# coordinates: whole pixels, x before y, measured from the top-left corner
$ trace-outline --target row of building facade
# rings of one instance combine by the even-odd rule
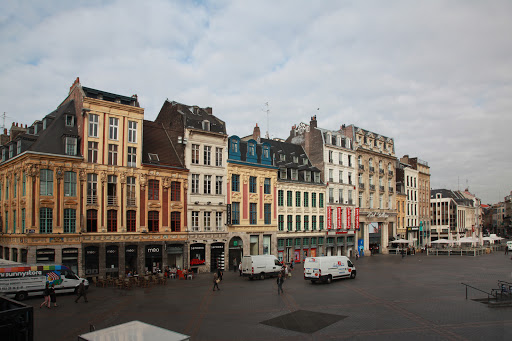
[[[0,166],[0,219],[1,223],[0,254],[3,258],[29,263],[54,262],[66,264],[79,274],[89,277],[161,270],[166,266],[176,266],[202,272],[237,266],[244,254],[275,254],[280,260],[300,262],[307,256],[332,255],[353,255],[371,250],[386,253],[390,239],[402,237],[412,239],[417,246],[426,245],[432,236],[441,237],[452,231],[452,227],[438,226],[438,210],[430,191],[430,170],[426,162],[406,156],[396,159],[393,139],[352,125],[331,129],[318,128],[315,115],[308,123],[294,124],[287,139],[262,138],[257,123],[251,136],[227,136],[225,122],[213,115],[212,109],[186,105],[166,100],[154,122],[145,120],[136,95],[127,97],[82,86],[77,78],[65,99],[55,111],[29,126],[15,124],[1,135],[2,159]]]

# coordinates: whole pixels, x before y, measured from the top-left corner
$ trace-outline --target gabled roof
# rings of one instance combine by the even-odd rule
[[[161,165],[182,168],[184,168],[184,161],[178,156],[182,154],[182,145],[173,143],[169,133],[162,123],[145,120],[143,122],[143,140],[142,163],[145,164]],[[150,158],[150,154],[156,154],[157,158],[152,157]]]
[[[163,123],[168,129],[174,121],[172,116],[179,115],[183,116],[183,129],[192,129],[203,130],[203,122],[206,121],[210,122],[210,131],[215,133],[226,134],[225,122],[214,116],[211,112],[211,108],[201,108],[197,106],[191,106],[172,101],[173,102],[166,100],[163,105],[155,121]]]

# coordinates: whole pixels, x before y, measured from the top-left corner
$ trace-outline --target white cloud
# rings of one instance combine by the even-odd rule
[[[0,103],[10,119],[30,123],[54,109],[64,97],[76,76],[87,86],[126,95],[137,94],[149,120],[155,118],[165,98],[189,104],[213,107],[214,113],[227,123],[229,134],[248,135],[257,122],[264,132],[267,126],[263,103],[269,102],[271,118],[270,131],[272,136],[286,137],[291,126],[317,114],[321,127],[336,129],[342,124],[353,124],[395,138],[397,156],[408,154],[429,161],[432,173],[432,186],[455,188],[459,183],[466,185],[486,202],[496,202],[512,188],[511,153],[507,139],[510,122],[512,75],[510,38],[512,3],[505,1],[430,1],[426,2],[392,1],[323,2],[295,1],[221,2],[153,1],[148,5],[133,1],[46,2],[42,5],[35,1],[3,2],[0,7]]]

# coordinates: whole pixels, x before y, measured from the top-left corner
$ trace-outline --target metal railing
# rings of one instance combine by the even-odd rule
[[[383,174],[382,175],[384,174],[384,169],[379,169],[379,174]]]
[[[379,186],[380,191],[383,192],[384,192],[384,186]]]
[[[117,196],[108,195],[107,198],[107,205],[110,206],[116,206],[117,204]]]
[[[97,196],[95,195],[88,195],[87,198],[87,204],[97,204]]]
[[[375,191],[375,185],[370,185],[369,187],[371,191]]]
[[[365,188],[365,184],[363,183],[359,183],[359,185],[358,185],[360,189],[364,189]]]
[[[132,197],[128,197],[127,200],[127,206],[136,206],[136,198]]]
[[[373,166],[370,166],[369,169],[370,173],[374,173],[375,169]]]
[[[358,169],[359,167],[359,170],[364,170],[364,165],[359,165]]]
[[[493,296],[492,293],[489,293],[477,288],[467,284],[461,282],[461,284],[466,286],[466,301],[468,298],[468,287],[473,289],[479,291],[488,295],[487,299],[489,302],[490,297]]]

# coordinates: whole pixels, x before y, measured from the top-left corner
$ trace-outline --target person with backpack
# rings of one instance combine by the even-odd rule
[[[84,285],[85,279],[84,281],[83,279],[78,288],[78,296],[75,301],[75,303],[78,303],[78,300],[82,297],[84,297],[85,303],[89,303],[88,302],[86,294],[85,283]]]

